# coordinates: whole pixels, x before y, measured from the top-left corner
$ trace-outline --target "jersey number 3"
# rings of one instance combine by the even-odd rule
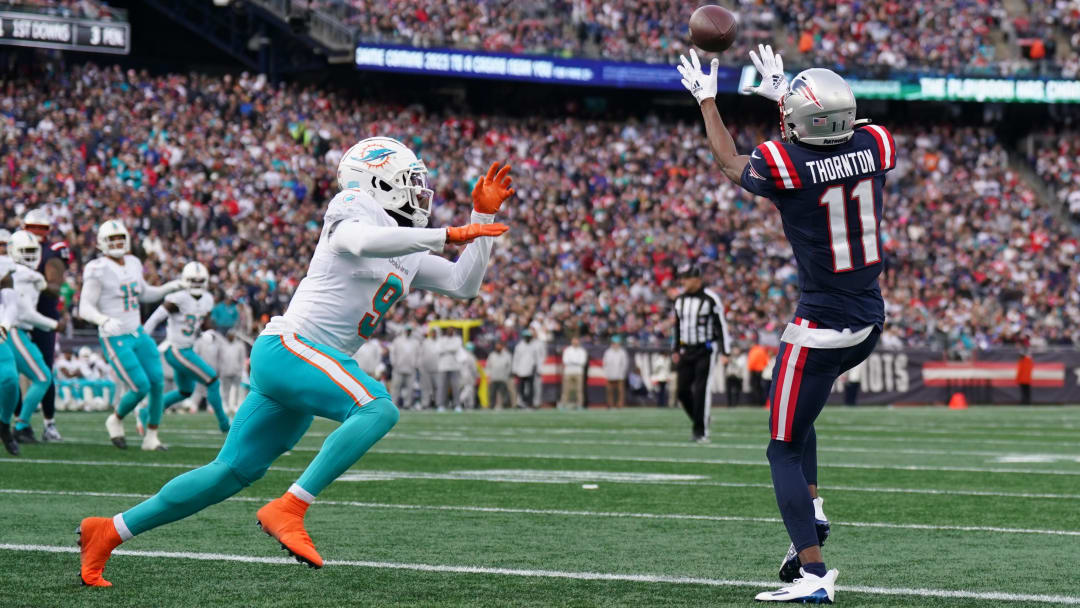
[[[366,313],[359,324],[358,335],[366,339],[370,339],[381,321],[383,316],[401,296],[404,290],[402,278],[393,273],[389,273],[374,295],[372,301],[372,306],[374,313]]]
[[[851,189],[849,200],[845,201],[843,185],[836,185],[828,188],[819,199],[819,205],[827,207],[830,242],[834,263],[834,272],[845,272],[853,269],[852,251],[848,231],[846,201],[857,203],[858,215],[861,227],[864,267],[880,262],[880,258],[877,231],[877,221],[875,209],[872,179],[864,179]]]

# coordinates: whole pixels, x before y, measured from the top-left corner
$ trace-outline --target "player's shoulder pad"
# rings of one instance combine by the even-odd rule
[[[792,146],[780,141],[770,140],[759,145],[751,152],[750,159],[751,177],[771,181],[777,190],[793,190],[802,188],[803,181],[797,166],[792,157]]]
[[[143,269],[143,262],[139,258],[134,255],[129,253],[124,256],[125,265],[129,265],[133,264],[141,270]]]
[[[162,301],[176,304],[180,303],[184,299],[184,295],[189,295],[187,291],[183,290],[180,290],[167,294]]]
[[[346,189],[335,195],[328,205],[324,217],[324,222],[330,223],[345,219],[360,219],[371,218],[375,212],[382,212],[382,207],[368,192],[358,189]]]
[[[871,150],[876,152],[879,170],[889,170],[895,167],[896,161],[896,146],[891,132],[883,126],[874,124],[867,124],[856,129],[856,136],[867,141],[865,142],[856,142],[868,146]]]
[[[57,255],[55,257],[59,258],[66,263],[72,262],[74,258],[67,242],[65,241],[58,241],[50,244],[49,249]]]

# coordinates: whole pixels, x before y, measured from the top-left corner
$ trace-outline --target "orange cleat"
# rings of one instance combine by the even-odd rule
[[[324,561],[315,548],[312,540],[304,528],[303,519],[309,505],[289,492],[272,501],[257,511],[257,523],[266,534],[278,540],[284,550],[300,562],[314,568],[322,568]]]
[[[80,579],[83,585],[99,587],[109,587],[113,584],[103,578],[104,568],[113,550],[122,543],[122,539],[116,530],[112,518],[100,517],[84,518],[76,532],[79,536],[78,543],[81,550],[81,568]]]

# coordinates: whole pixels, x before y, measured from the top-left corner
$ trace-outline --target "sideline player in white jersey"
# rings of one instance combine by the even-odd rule
[[[21,443],[36,443],[30,425],[31,418],[52,383],[52,373],[37,345],[32,340],[30,332],[36,328],[48,331],[63,329],[61,324],[37,311],[38,296],[48,285],[43,275],[36,270],[41,258],[41,247],[38,238],[28,231],[21,230],[14,233],[9,242],[10,257],[15,263],[15,269],[12,273],[18,311],[14,329],[9,335],[10,343],[19,373],[27,377],[31,383],[24,395],[19,414],[15,424],[14,438]]]
[[[103,255],[87,263],[83,273],[83,288],[80,299],[79,317],[99,327],[99,338],[107,360],[129,390],[121,399],[115,410],[107,419],[105,425],[112,443],[123,450],[127,447],[122,419],[133,410],[141,400],[149,394],[148,429],[142,443],[143,450],[165,450],[156,433],[162,412],[163,372],[155,342],[146,334],[140,322],[140,303],[157,301],[181,287],[180,281],[174,280],[160,286],[149,286],[144,279],[142,263],[130,253],[130,235],[120,220],[108,220],[99,228],[97,244]]]
[[[227,433],[230,425],[228,417],[224,412],[217,371],[203,360],[194,350],[195,342],[202,329],[204,321],[214,306],[214,297],[207,292],[209,272],[201,262],[193,261],[184,266],[181,277],[182,290],[168,295],[142,327],[147,334],[152,334],[161,321],[167,319],[166,339],[168,346],[164,352],[165,359],[172,367],[177,388],[163,396],[163,410],[191,396],[198,381],[206,386],[207,400],[213,409],[221,431]],[[139,411],[140,427],[148,424],[148,407]]]
[[[9,231],[0,228],[0,442],[11,455],[18,455],[19,447],[11,432],[10,423],[19,397],[18,373],[9,337],[17,321],[18,309],[17,297],[11,274],[14,270],[14,262],[7,256],[8,244],[11,235]]]
[[[343,190],[328,204],[320,237],[307,272],[283,316],[273,318],[254,344],[251,355],[251,390],[236,416],[221,451],[213,462],[169,481],[155,496],[112,518],[89,517],[80,524],[81,579],[86,585],[109,586],[102,573],[113,548],[135,535],[188,516],[232,496],[264,475],[272,462],[300,439],[316,415],[341,422],[305,471],[283,496],[270,502],[255,513],[260,526],[301,562],[319,568],[324,564],[302,522],[308,506],[325,487],[349,468],[398,421],[398,411],[385,388],[365,374],[349,355],[370,338],[392,305],[415,287],[462,299],[478,296],[495,238],[509,227],[491,223],[502,203],[513,194],[508,164],[500,170],[497,162],[478,180],[472,193],[474,208],[469,226],[426,229],[433,194],[426,184],[426,167],[409,149],[394,139],[378,137],[360,141],[343,156],[338,166],[338,181]],[[441,252],[447,243],[470,243],[455,263],[430,253]]]

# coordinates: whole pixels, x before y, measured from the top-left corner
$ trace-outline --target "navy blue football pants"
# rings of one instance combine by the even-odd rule
[[[867,358],[876,346],[881,331],[876,329],[861,343],[850,347],[830,349],[804,347],[782,342],[776,359],[768,401],[770,414],[769,423],[771,438],[767,453],[779,509],[792,542],[799,551],[818,544],[812,500],[807,485],[817,485],[817,461],[814,422],[823,408],[837,378]]]

